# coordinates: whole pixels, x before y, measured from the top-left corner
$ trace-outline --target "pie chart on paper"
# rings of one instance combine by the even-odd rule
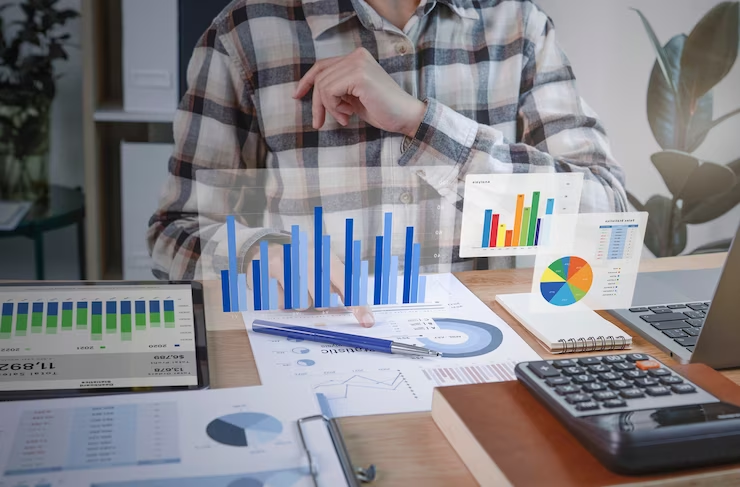
[[[568,256],[559,259],[550,264],[543,274],[540,283],[540,290],[544,299],[552,305],[563,307],[572,305],[584,298],[593,284],[593,271],[590,265],[584,259],[574,256]]]

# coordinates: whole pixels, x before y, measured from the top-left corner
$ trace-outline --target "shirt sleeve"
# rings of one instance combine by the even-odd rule
[[[556,42],[553,24],[545,14],[534,7],[524,24],[524,56],[517,122],[517,141],[508,140],[499,129],[473,121],[432,98],[427,100],[427,111],[414,139],[406,138],[399,164],[403,166],[424,166],[419,175],[444,196],[455,190],[456,182],[471,174],[547,172],[584,172],[584,184],[581,205],[581,212],[627,211],[623,169],[612,156],[605,130],[592,111],[579,96],[570,63]]]
[[[235,212],[234,190],[241,185],[247,185],[248,170],[264,166],[265,142],[260,132],[247,76],[231,55],[227,38],[219,35],[219,26],[213,25],[202,37],[195,49],[188,68],[188,89],[182,100],[174,120],[174,151],[169,163],[169,173],[158,207],[149,224],[148,243],[153,262],[153,274],[159,279],[199,279],[216,277],[217,269],[228,269],[228,250],[225,217]],[[237,249],[239,260],[243,262],[249,249],[260,239],[277,232],[241,221],[237,223]]]

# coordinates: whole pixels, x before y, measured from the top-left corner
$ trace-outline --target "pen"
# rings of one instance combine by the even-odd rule
[[[384,353],[405,355],[435,357],[441,357],[442,353],[425,348],[393,341],[336,332],[332,331],[277,323],[254,319],[252,328],[254,332],[289,338],[300,339],[311,341],[365,349]]]

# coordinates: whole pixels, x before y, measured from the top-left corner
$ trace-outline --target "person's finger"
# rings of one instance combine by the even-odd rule
[[[343,58],[342,56],[338,56],[317,61],[307,72],[301,79],[296,87],[293,96],[294,99],[299,99],[306,95],[315,82],[316,76],[329,66],[334,64]]]
[[[349,116],[336,108],[343,102],[342,96],[348,94],[347,90],[348,82],[354,78],[354,68],[348,63],[341,61],[324,70],[316,79],[314,93],[318,92],[320,96],[323,106],[342,126],[346,126],[349,121]]]
[[[340,298],[340,304],[344,304],[345,267],[344,263],[332,252],[330,279],[332,288]],[[375,318],[370,308],[366,306],[353,306],[348,308],[363,327],[372,327],[375,323]]]
[[[318,131],[325,123],[326,113],[322,98],[320,91],[317,86],[314,90],[312,96],[312,127]]]
[[[358,321],[361,326],[367,328],[371,327],[375,324],[375,320],[374,315],[371,310],[369,306],[356,306],[350,308],[355,317]]]

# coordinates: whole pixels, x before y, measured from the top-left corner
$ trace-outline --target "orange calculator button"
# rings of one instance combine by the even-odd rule
[[[644,361],[639,361],[635,364],[638,369],[645,370],[660,368],[662,366],[657,361],[651,360],[642,360]]]

